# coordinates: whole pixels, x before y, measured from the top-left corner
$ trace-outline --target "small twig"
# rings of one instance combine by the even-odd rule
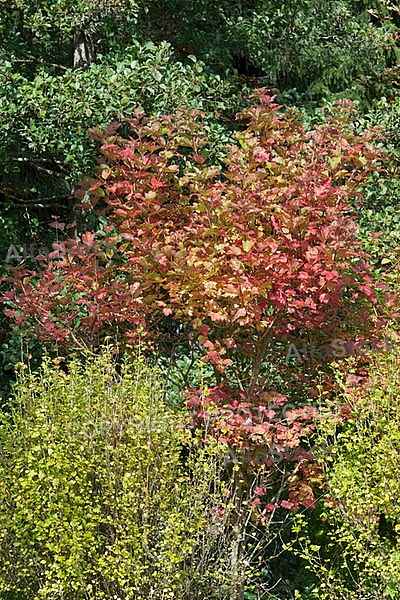
[[[68,71],[68,68],[63,65],[46,61],[41,58],[33,56],[33,55],[24,53],[27,59],[28,60],[20,59],[16,59],[12,62],[19,63],[32,63],[36,62],[66,71]]]

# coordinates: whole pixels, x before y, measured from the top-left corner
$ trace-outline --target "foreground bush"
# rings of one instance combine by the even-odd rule
[[[316,573],[320,581],[316,594],[319,599],[340,600],[379,600],[389,598],[397,599],[400,586],[400,508],[398,500],[400,493],[399,461],[400,439],[400,413],[398,403],[400,392],[399,356],[393,353],[381,359],[373,371],[368,387],[350,389],[345,386],[344,394],[352,414],[341,431],[327,439],[335,439],[334,459],[326,463],[326,478],[329,491],[324,503],[321,526],[312,530],[300,516],[302,523],[300,540],[303,556],[308,559],[310,569]]]
[[[236,597],[230,574],[231,539],[229,529],[232,514],[227,503],[230,492],[223,480],[218,447],[210,442],[205,450],[197,439],[177,424],[176,415],[160,401],[159,386],[153,375],[139,362],[129,368],[125,365],[119,377],[109,358],[90,360],[84,367],[75,359],[66,366],[46,360],[39,375],[21,370],[8,413],[1,416],[0,436],[1,450],[0,476],[0,598],[70,600],[112,598],[143,600],[172,598],[191,599]]]

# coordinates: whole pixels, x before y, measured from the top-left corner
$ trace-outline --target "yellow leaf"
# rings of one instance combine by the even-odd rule
[[[335,179],[338,179],[347,176],[349,174],[348,171],[344,170],[339,170],[335,175]]]
[[[254,245],[254,241],[250,240],[246,240],[242,242],[243,248],[245,252],[249,252],[252,248]]]
[[[328,158],[328,162],[329,166],[333,169],[336,169],[339,165],[341,161],[341,157],[339,156],[335,156],[331,158]]]

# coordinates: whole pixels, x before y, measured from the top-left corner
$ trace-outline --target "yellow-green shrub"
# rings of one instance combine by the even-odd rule
[[[65,367],[55,361],[45,360],[38,375],[22,369],[8,411],[2,415],[0,425],[0,597],[33,600],[129,599],[142,600],[225,598],[229,595],[229,538],[224,517],[218,518],[218,510],[223,504],[222,462],[220,448],[210,443],[205,447],[177,423],[177,416],[161,400],[161,390],[155,376],[138,360],[132,365],[125,364],[119,376],[109,356],[86,360],[85,365],[74,359]]]
[[[320,600],[380,600],[399,597],[400,583],[400,443],[400,379],[399,360],[396,353],[380,357],[372,370],[371,383],[365,390],[343,386],[343,400],[352,410],[352,416],[336,434],[334,458],[325,461],[328,491],[322,512],[320,541],[311,533],[305,518],[299,515],[297,529],[302,555],[309,560],[309,567],[318,577],[320,583],[314,593]],[[322,427],[321,437],[332,432],[331,426]]]

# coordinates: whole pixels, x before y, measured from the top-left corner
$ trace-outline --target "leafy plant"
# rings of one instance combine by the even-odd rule
[[[41,272],[18,271],[10,281],[16,288],[2,296],[9,306],[6,313],[30,336],[37,335],[43,342],[56,344],[64,352],[72,348],[97,352],[106,336],[122,349],[139,342],[148,349],[173,360],[191,351],[214,369],[214,379],[200,389],[187,389],[187,400],[194,413],[192,427],[208,440],[219,440],[231,452],[245,452],[244,460],[233,457],[231,468],[236,549],[231,558],[231,571],[237,573],[246,550],[247,514],[241,507],[252,506],[255,523],[267,523],[277,509],[297,511],[301,506],[314,507],[322,475],[304,440],[313,433],[313,411],[304,407],[289,411],[275,422],[275,405],[282,406],[288,399],[262,377],[262,367],[274,343],[346,334],[363,337],[380,326],[377,296],[356,232],[350,204],[359,196],[363,181],[379,166],[379,152],[372,146],[374,132],[355,133],[351,118],[351,104],[342,101],[339,113],[307,132],[295,111],[283,112],[263,90],[257,91],[255,103],[240,116],[249,123],[227,155],[225,172],[209,160],[208,143],[197,111],[150,119],[139,109],[128,122],[111,124],[107,130],[92,132],[103,141],[103,157],[98,177],[82,188],[81,199],[107,217],[116,234],[114,239],[119,251],[67,255],[61,258],[54,254]],[[98,238],[89,231],[81,239],[90,249]],[[283,452],[282,471],[271,454],[271,448]],[[240,594],[244,584],[242,572],[235,595]],[[297,379],[306,387],[307,379],[302,372]],[[298,451],[294,460],[285,453]]]
[[[173,411],[161,401],[162,386],[155,375],[138,359],[127,361],[117,369],[110,354],[95,359],[62,361],[45,359],[41,370],[34,375],[25,368],[20,371],[13,398],[1,415],[0,432],[1,451],[0,474],[0,594],[30,600],[65,598],[73,600],[121,597],[128,599],[169,598],[185,599],[232,598],[239,581],[254,579],[258,570],[258,555],[278,534],[256,520],[253,505],[234,495],[232,479],[225,470],[223,446],[210,439],[208,443],[185,427],[182,414]],[[239,518],[247,523],[248,536],[244,541],[247,552],[235,562],[235,573],[231,571],[231,554],[236,548],[235,524]],[[253,499],[261,491],[252,486],[247,491],[247,497]]]
[[[320,438],[335,440],[334,455],[326,461],[324,468],[327,491],[321,506],[321,521],[325,539],[318,541],[310,531],[304,516],[298,516],[299,523],[295,529],[302,555],[308,560],[308,568],[317,575],[319,583],[314,593],[318,598],[341,600],[368,598],[395,598],[398,592],[400,579],[399,544],[398,476],[399,424],[397,401],[399,387],[398,354],[392,353],[378,359],[370,373],[370,379],[365,386],[354,388],[354,377],[340,378],[342,401],[348,405],[350,412],[349,417],[336,432],[331,423],[320,424]]]
[[[281,113],[270,97],[260,90],[255,104],[241,115],[249,124],[227,156],[225,172],[209,160],[208,140],[195,112],[149,119],[139,109],[128,123],[132,137],[125,139],[118,123],[93,134],[103,139],[103,156],[99,176],[81,195],[86,206],[96,206],[114,228],[118,250],[98,260],[94,252],[47,263],[42,273],[21,272],[11,279],[16,289],[2,296],[12,307],[7,314],[37,333],[42,340],[53,340],[67,347],[96,349],[107,334],[121,342],[143,341],[170,354],[171,348],[196,346],[220,374],[236,380],[235,386],[250,398],[255,395],[262,365],[274,340],[307,339],[312,335],[333,337],[340,332],[365,333],[380,320],[371,316],[371,308],[376,302],[373,280],[358,241],[350,204],[359,194],[363,180],[380,165],[378,153],[371,144],[373,132],[357,135],[352,127],[349,103],[340,103],[340,114],[307,132],[295,112]],[[88,231],[83,241],[90,246],[96,242],[96,235]]]

